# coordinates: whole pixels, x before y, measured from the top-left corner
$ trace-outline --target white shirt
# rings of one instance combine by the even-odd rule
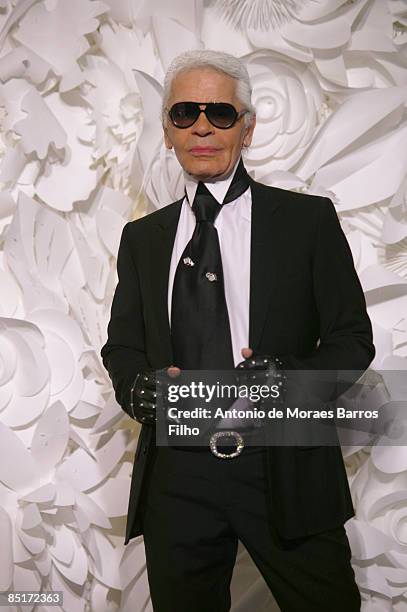
[[[229,317],[234,361],[235,366],[243,360],[241,349],[249,346],[249,308],[250,286],[250,251],[251,229],[251,191],[249,187],[244,193],[235,200],[223,206],[214,223],[218,232],[224,277],[225,295]],[[185,188],[187,195],[182,202],[180,215],[175,238],[170,266],[168,292],[168,315],[171,323],[171,311],[172,291],[175,273],[178,263],[185,248],[192,236],[196,223],[195,215],[192,210],[192,203],[194,199],[198,182],[184,171]],[[204,183],[205,185],[218,202],[222,203],[230,185],[237,166],[237,162],[234,170],[228,178],[220,181]]]

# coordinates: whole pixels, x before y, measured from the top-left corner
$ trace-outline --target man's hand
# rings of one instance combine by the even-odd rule
[[[156,415],[157,401],[157,383],[156,370],[145,370],[137,374],[130,392],[130,407],[133,418],[142,424],[154,425],[157,419]],[[165,370],[170,377],[178,376],[181,370],[177,367],[171,366]]]
[[[246,371],[245,384],[267,385],[276,384],[280,387],[279,398],[282,401],[286,379],[286,375],[284,369],[284,363],[279,357],[258,353],[249,348],[243,348],[241,352],[244,360],[237,365],[236,369]],[[239,377],[239,382],[242,382],[242,377]],[[262,399],[259,404],[263,403]]]
[[[277,371],[283,369],[283,363],[280,358],[255,352],[250,348],[243,348],[241,353],[244,358],[245,359],[236,366],[237,369],[250,370],[266,370],[271,374],[275,375]]]

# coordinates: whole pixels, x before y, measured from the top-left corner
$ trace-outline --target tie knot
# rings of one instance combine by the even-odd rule
[[[218,202],[202,182],[199,182],[195,197],[192,205],[192,209],[196,217],[196,222],[207,221],[213,223],[222,206]]]

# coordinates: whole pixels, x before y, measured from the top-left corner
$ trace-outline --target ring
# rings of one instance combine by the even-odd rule
[[[244,441],[242,437],[238,432],[234,431],[220,431],[213,434],[212,435],[209,443],[211,452],[218,458],[226,459],[233,458],[241,454],[244,447]],[[236,444],[236,450],[231,453],[223,453],[217,450],[217,440],[222,437],[231,437],[235,438]]]

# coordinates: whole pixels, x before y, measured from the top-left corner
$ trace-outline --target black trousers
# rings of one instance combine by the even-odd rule
[[[360,612],[361,600],[350,561],[351,551],[344,526],[318,534],[293,540],[284,540],[278,537],[267,519],[265,492],[266,486],[262,449],[245,447],[241,455],[232,459],[219,459],[210,452],[185,451],[172,448],[157,447],[151,477],[145,496],[144,538],[149,586],[154,612],[229,612],[231,604],[230,584],[240,538],[273,594],[282,612]]]

